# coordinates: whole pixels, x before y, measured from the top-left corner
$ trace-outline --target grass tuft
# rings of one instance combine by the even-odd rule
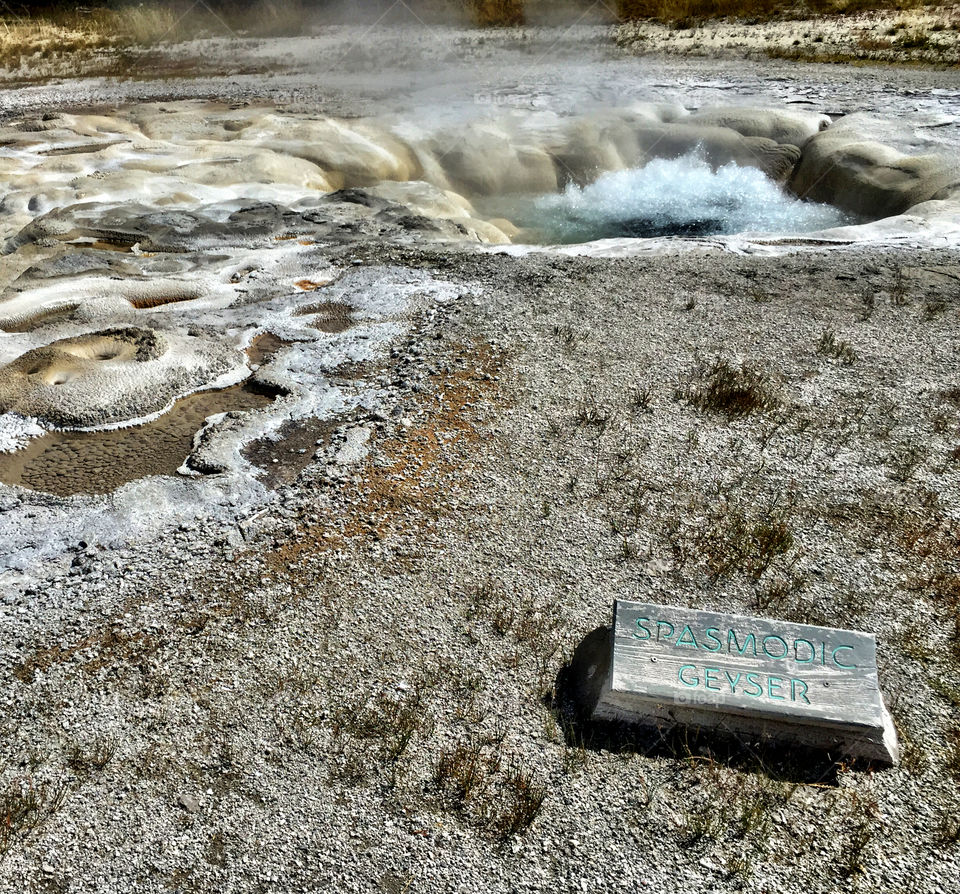
[[[37,784],[30,778],[13,780],[4,791],[0,792],[0,858],[4,855],[15,842],[24,840],[56,812],[63,804],[67,791],[66,786],[54,786],[46,784]]]
[[[119,744],[119,738],[104,738],[97,740],[86,748],[78,744],[71,749],[67,758],[67,765],[80,776],[91,776],[104,770],[115,757]]]
[[[497,822],[498,831],[506,838],[525,832],[540,813],[546,794],[546,787],[534,780],[531,773],[516,766],[508,772],[505,786],[506,804],[499,816]]]
[[[497,766],[491,757],[484,754],[482,745],[477,741],[459,743],[440,754],[434,774],[434,782],[457,808],[463,808],[486,787],[490,772],[496,770]]]
[[[499,748],[499,741],[473,737],[446,748],[440,753],[433,776],[433,783],[440,795],[441,806],[456,813],[475,826],[498,837],[507,838],[524,833],[539,815],[546,796],[546,786],[535,779],[532,773],[514,761],[505,760]]]
[[[421,690],[415,689],[399,697],[382,692],[366,705],[349,707],[341,713],[337,720],[336,729],[347,731],[357,739],[380,740],[382,759],[390,763],[397,763],[406,752],[416,734],[427,735],[429,732]]]
[[[678,388],[676,396],[701,410],[716,413],[732,418],[772,411],[780,405],[767,374],[755,365],[747,362],[737,366],[726,359],[718,356],[710,364],[699,359],[687,381]]]
[[[794,544],[794,537],[790,528],[783,519],[764,516],[751,518],[738,511],[732,511],[712,526],[707,528],[700,537],[699,544],[709,570],[716,577],[726,576],[737,571],[744,573],[756,580],[763,576],[777,558],[791,550]]]
[[[837,338],[833,329],[825,328],[822,333],[817,348],[817,354],[838,360],[842,366],[850,366],[856,361],[857,357],[856,353],[852,347],[847,341]]]

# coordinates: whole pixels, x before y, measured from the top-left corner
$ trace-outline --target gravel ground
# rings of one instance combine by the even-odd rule
[[[355,370],[383,396],[379,405],[251,449],[277,488],[259,512],[231,526],[201,518],[122,550],[75,542],[70,573],[3,596],[0,891],[521,891],[951,891],[960,872],[960,646],[957,639],[960,448],[959,352],[960,252],[838,249],[773,257],[702,251],[628,258],[517,256],[373,243],[325,246],[331,264],[367,269],[372,279],[407,268],[455,285],[435,302],[424,301],[391,349]],[[681,734],[653,737],[580,723],[568,704],[565,662],[624,597],[876,631],[880,679],[899,730],[904,759],[896,769],[868,769],[799,753],[769,753]],[[706,101],[720,95],[858,105],[923,116],[957,104],[957,75],[804,69],[620,60],[600,63],[577,89],[663,91]],[[533,89],[493,51],[475,81],[490,95],[544,95],[565,103],[576,67]],[[150,92],[155,86],[78,83],[4,94],[7,108]],[[755,412],[731,415],[707,396],[719,378],[756,396]],[[440,76],[394,95],[399,106],[442,95]],[[763,548],[755,532],[771,520],[788,534],[777,549]],[[383,108],[390,99],[367,92],[358,74],[355,108]],[[208,82],[163,85],[172,94],[220,91]],[[272,88],[247,81],[223,91],[246,97]]]
[[[168,47],[161,53],[146,50],[126,78],[110,77],[108,59],[99,70],[104,76],[81,77],[67,65],[35,82],[22,82],[14,71],[0,72],[8,87],[0,95],[0,118],[51,110],[97,108],[154,99],[216,98],[228,102],[272,102],[294,111],[316,111],[335,116],[380,115],[434,107],[437,114],[458,115],[465,106],[549,109],[563,113],[597,104],[623,105],[634,99],[677,102],[689,108],[712,104],[784,104],[837,116],[859,111],[915,120],[928,139],[957,140],[960,126],[956,121],[960,96],[960,69],[879,65],[798,64],[790,60],[746,58],[738,51],[731,57],[708,58],[673,54],[666,39],[651,47],[629,44],[629,30],[620,35],[605,27],[530,28],[483,31],[437,27],[408,29],[345,27],[327,27],[314,36],[283,39],[211,39]]]
[[[395,405],[345,422],[267,511],[241,529],[214,531],[200,523],[118,556],[79,547],[70,577],[20,602],[31,631],[5,644],[4,890],[442,891],[447,890],[783,890],[785,876],[804,890],[948,891],[960,869],[956,822],[960,673],[955,635],[958,483],[957,317],[960,254],[814,253],[779,259],[703,253],[631,260],[485,256],[396,248],[392,263],[427,268],[465,285],[462,298],[425,310],[374,376],[395,394]],[[880,675],[905,748],[901,767],[870,771],[806,757],[736,752],[672,735],[659,742],[583,727],[565,710],[562,667],[584,635],[609,619],[613,598],[626,597],[868,629],[878,634]],[[697,405],[693,395],[717,356],[753,370],[769,402],[762,412],[736,418]],[[751,523],[776,518],[793,536],[787,552],[763,555],[741,540]],[[60,626],[42,626],[47,606],[74,605]],[[363,262],[383,262],[384,249],[371,246]]]

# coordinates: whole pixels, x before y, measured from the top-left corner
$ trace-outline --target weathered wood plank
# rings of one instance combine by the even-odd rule
[[[827,749],[850,756],[895,763],[898,757],[896,734],[880,693],[876,661],[876,642],[873,634],[653,604],[616,601],[608,667],[592,716],[659,725],[676,723],[723,728],[726,733]]]

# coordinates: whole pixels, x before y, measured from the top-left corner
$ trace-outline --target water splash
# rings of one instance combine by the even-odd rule
[[[516,225],[536,231],[544,242],[569,244],[614,237],[704,236],[748,233],[785,235],[815,231],[859,222],[833,206],[805,202],[789,195],[759,170],[730,163],[715,170],[704,160],[693,154],[674,159],[657,159],[640,168],[607,173],[585,188],[570,184],[563,193],[519,202],[511,210]]]

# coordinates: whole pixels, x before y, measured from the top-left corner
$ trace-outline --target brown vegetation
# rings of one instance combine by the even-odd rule
[[[477,24],[483,26],[502,26],[521,25],[525,23],[525,0],[473,0],[472,7],[472,13]]]
[[[725,17],[761,20],[776,18],[806,18],[816,15],[840,15],[879,10],[900,10],[916,7],[944,5],[939,2],[924,2],[917,0],[910,2],[898,2],[894,0],[803,0],[797,3],[784,3],[773,0],[618,0],[617,11],[621,20],[640,19],[651,19],[666,23],[692,24],[697,21]]]
[[[641,19],[653,19],[661,22],[686,24],[698,19],[706,19],[731,16],[771,17],[778,12],[784,11],[784,5],[773,0],[620,0],[617,4],[617,13],[622,20]]]
[[[587,0],[410,0],[403,4],[362,5],[326,3],[321,0],[254,0],[244,3],[234,0],[190,5],[181,0],[167,0],[154,4],[83,7],[52,6],[23,16],[10,11],[0,15],[0,67],[16,71],[34,80],[59,75],[67,65],[74,76],[95,75],[129,79],[196,77],[217,73],[220,62],[194,53],[171,54],[160,48],[198,38],[221,37],[258,38],[309,34],[325,24],[358,23],[370,26],[396,24],[501,27],[642,20],[666,24],[676,29],[695,29],[708,20],[729,17],[751,24],[766,21],[908,8],[890,0],[810,0],[788,5],[766,0],[622,0],[598,5]],[[830,48],[824,43],[768,47],[767,56],[798,61],[876,61],[893,52],[899,62],[950,62],[952,57],[943,53],[951,37],[930,36],[924,28],[939,32],[960,27],[947,24],[954,8],[942,2],[924,3],[916,0],[909,6],[931,6],[943,9],[944,21],[933,26],[919,24],[912,31],[902,22],[887,37],[865,30],[853,34],[853,47]],[[263,69],[239,67],[237,73],[256,73]]]
[[[772,411],[779,403],[766,373],[753,364],[746,362],[738,366],[718,355],[711,363],[699,358],[686,380],[678,386],[676,396],[701,410],[724,415],[730,418]]]
[[[353,20],[363,15],[353,8],[301,0],[257,0],[251,3],[225,2],[189,5],[170,0],[165,3],[90,8],[57,6],[28,15],[7,14],[0,16],[0,62],[10,65],[34,57],[44,58],[71,53],[88,53],[114,48],[147,47],[205,36],[289,36],[308,32],[316,25]],[[871,10],[900,10],[911,7],[944,6],[940,1],[902,3],[895,0],[808,0],[790,5],[769,0],[620,0],[603,8],[606,19],[624,21],[642,19],[689,27],[705,20],[726,17],[761,20],[855,13]],[[597,16],[597,4],[584,0],[414,0],[374,17],[387,24],[399,16],[427,23],[447,21],[490,27],[561,21],[594,21]],[[912,42],[923,38],[908,34]]]

